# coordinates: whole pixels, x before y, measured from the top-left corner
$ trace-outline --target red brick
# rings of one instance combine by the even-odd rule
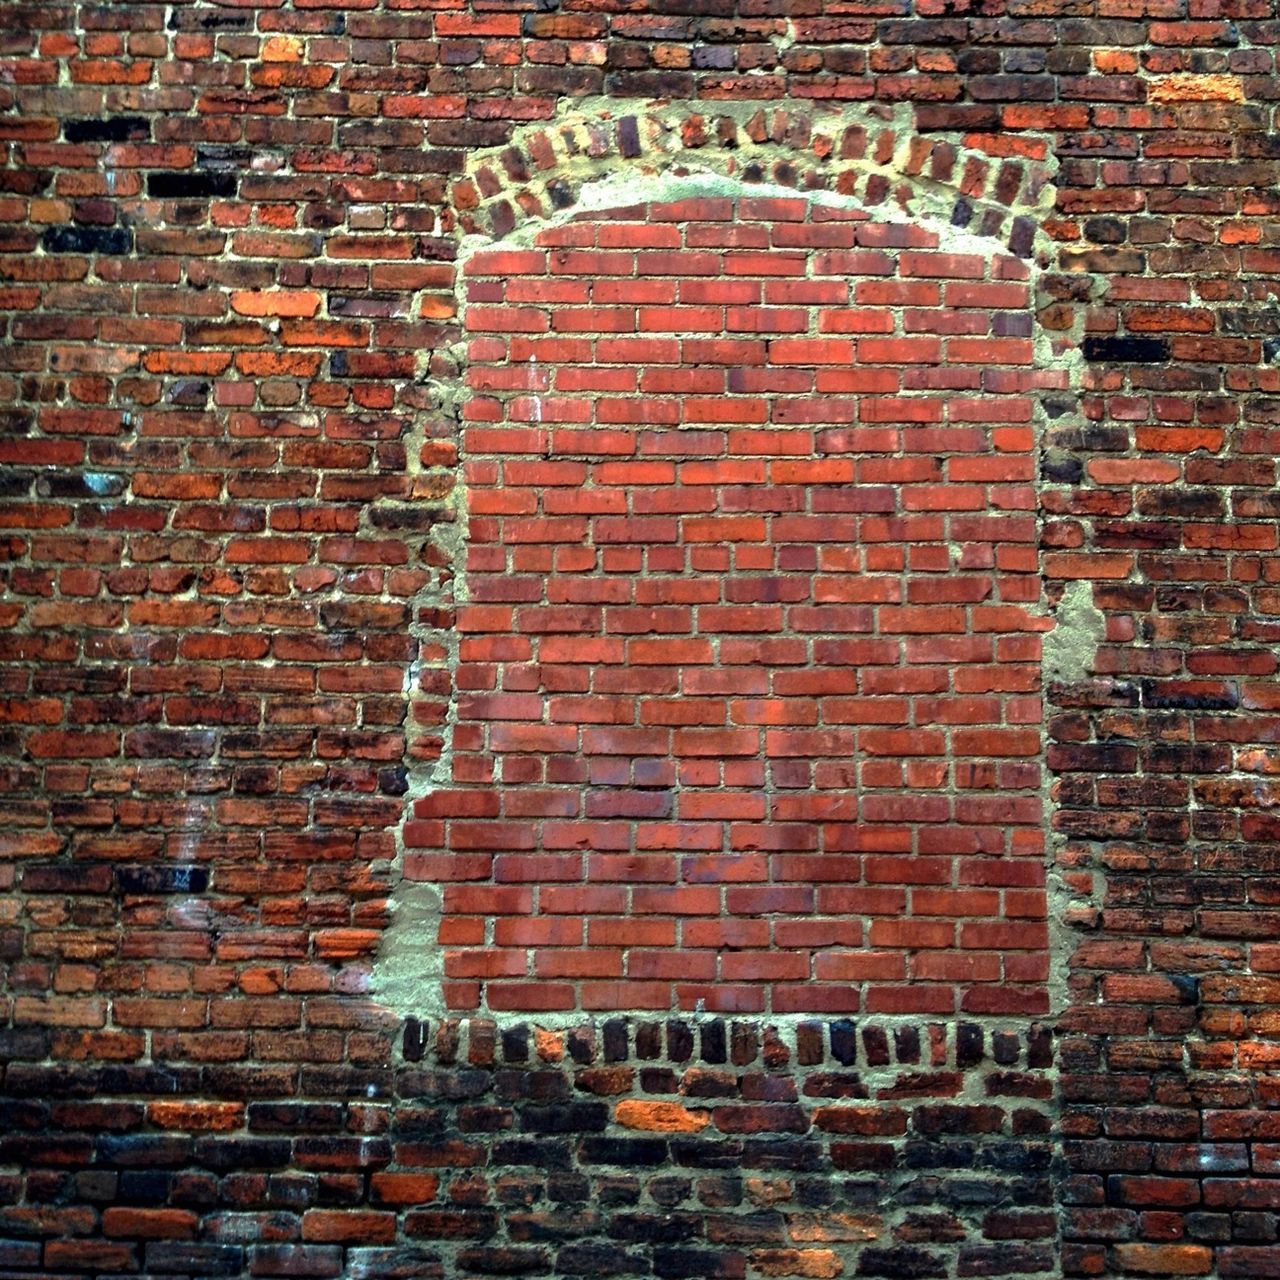
[[[128,1237],[150,1240],[173,1239],[195,1239],[199,1221],[196,1214],[187,1210],[134,1208],[115,1206],[104,1210],[102,1220],[103,1233],[110,1237]]]
[[[304,1241],[371,1244],[385,1242],[394,1238],[396,1223],[395,1214],[387,1212],[310,1209],[304,1214],[302,1220],[302,1237]]]
[[[792,1127],[790,1088],[845,1089],[852,1071],[928,1091],[941,1064],[991,1052],[966,1086],[999,1103],[991,1113],[914,1107],[907,1132],[966,1131],[982,1196],[1009,1200],[998,1141],[1037,1142],[1058,1125],[1071,1236],[1057,1257],[1030,1215],[923,1203],[894,1239],[821,1208],[821,1177],[797,1211],[791,1168],[699,1180],[700,1239],[654,1255],[672,1272],[972,1271],[1264,1275],[1258,1218],[1273,1209],[1274,944],[1275,394],[1267,289],[1278,268],[1274,161],[1255,135],[1274,94],[1267,16],[1243,6],[1105,5],[1092,17],[988,4],[978,17],[926,0],[913,12],[763,14],[427,12],[357,0],[338,23],[309,3],[211,27],[136,5],[24,11],[5,48],[7,164],[0,194],[4,517],[5,801],[0,846],[11,1157],[5,1272],[342,1274],[348,1245],[377,1250],[401,1225],[474,1274],[579,1265],[535,1202],[537,1177],[489,1158],[542,1140],[529,1094],[461,1100],[405,1046],[401,1072],[462,1137],[420,1136],[387,1112],[397,1023],[368,998],[374,955],[406,920],[398,875],[441,887],[446,1006],[503,1015],[464,1038],[469,1065],[519,1075],[518,1014],[697,1009],[735,1014],[726,1046],[616,1060],[616,1030],[547,1032],[529,1051],[576,1074],[536,1082],[561,1123],[608,1124],[555,1092],[728,1093],[726,1129]],[[600,1235],[630,1258],[658,1186],[635,1146],[604,1148],[640,1187],[624,1219],[599,1195]],[[880,1177],[902,1163],[900,1133],[828,1143],[832,1165]],[[1059,1101],[1041,1102],[1051,946],[1063,1049]],[[691,167],[728,175],[713,194],[670,200],[653,178]],[[132,1160],[166,1173],[169,1202],[134,1207],[122,1173]],[[842,1036],[816,1015],[849,1013],[864,1033],[847,1074],[820,1067]],[[739,1202],[786,1221],[788,1241],[742,1239]],[[240,1167],[241,1120],[282,1148],[264,1169]],[[249,1097],[294,1098],[286,1137],[268,1137]],[[595,212],[578,201],[616,171],[635,205]],[[396,1209],[448,1190],[449,1206],[365,1217],[382,1175]],[[297,1170],[322,1168],[318,1203],[293,1202]],[[806,1013],[793,1042],[760,1031],[769,1016]],[[562,1146],[590,1172],[595,1129]],[[420,1028],[444,1056],[457,1027]],[[608,1066],[582,1066],[612,1036]]]

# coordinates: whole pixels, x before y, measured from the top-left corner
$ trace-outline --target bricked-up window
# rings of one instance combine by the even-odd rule
[[[1046,1009],[1046,931],[1040,791],[1039,588],[1032,487],[1032,338],[1027,265],[987,244],[817,201],[745,194],[681,199],[582,215],[517,247],[494,246],[467,261],[468,397],[463,437],[469,519],[450,786],[419,801],[406,833],[406,877],[444,884],[445,998],[456,1009],[699,1008],[748,1011],[1037,1012]]]

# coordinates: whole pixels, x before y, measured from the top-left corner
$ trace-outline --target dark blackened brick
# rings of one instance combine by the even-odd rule
[[[691,1030],[684,1022],[673,1020],[667,1023],[667,1058],[673,1062],[685,1062],[693,1055],[693,1035]]]
[[[578,1150],[579,1158],[586,1164],[611,1164],[625,1167],[654,1166],[664,1163],[668,1153],[668,1145],[665,1140],[653,1138],[621,1138],[589,1137],[580,1142]]]
[[[6,1163],[30,1165],[53,1165],[72,1166],[88,1162],[96,1145],[87,1137],[62,1137],[27,1134],[1,1134],[0,1139],[0,1157]]]
[[[133,246],[133,232],[126,228],[87,226],[61,226],[50,228],[43,233],[42,244],[47,253],[98,253],[110,255],[121,255],[131,253]]]
[[[139,1205],[164,1205],[169,1198],[172,1179],[172,1174],[158,1170],[139,1170],[129,1169],[121,1172],[118,1177],[118,1196],[120,1203]]]
[[[559,1251],[556,1257],[556,1273],[566,1275],[595,1277],[620,1276],[643,1276],[647,1271],[647,1263],[642,1257],[627,1254],[617,1246],[583,1242],[567,1245]]]
[[[608,1233],[611,1237],[632,1243],[653,1243],[682,1241],[692,1239],[701,1233],[701,1218],[695,1214],[619,1214],[614,1216],[608,1228]]]
[[[529,1032],[527,1027],[523,1025],[504,1029],[501,1037],[503,1061],[509,1063],[523,1063],[527,1061],[529,1053]]]
[[[147,175],[147,191],[151,197],[165,199],[178,199],[234,196],[237,182],[235,173],[214,171],[194,173],[176,172],[153,172]]]
[[[677,1249],[656,1249],[653,1258],[653,1274],[663,1280],[693,1280],[700,1277],[709,1280],[738,1280],[745,1275],[746,1265],[745,1257],[739,1254],[705,1250]]]
[[[920,1059],[920,1037],[918,1029],[913,1027],[901,1027],[894,1030],[895,1051],[898,1063],[917,1063]]]
[[[210,1169],[220,1171],[281,1168],[289,1164],[292,1151],[291,1143],[286,1139],[210,1137],[200,1139],[196,1148],[196,1156],[200,1163]]]
[[[786,1226],[783,1216],[775,1213],[759,1212],[718,1217],[706,1223],[706,1234],[709,1241],[721,1245],[738,1245],[783,1244],[786,1239]],[[829,1202],[824,1198],[822,1205],[805,1205],[814,1208],[826,1208]],[[804,1192],[797,1188],[797,1198],[804,1200]]]
[[[408,771],[406,767],[397,765],[378,770],[378,790],[385,795],[403,796],[408,793],[409,786]]]
[[[848,1066],[855,1064],[857,1056],[857,1042],[856,1027],[851,1021],[842,1019],[831,1023],[829,1031],[832,1056],[843,1065]]]
[[[997,1031],[993,1036],[993,1056],[995,1061],[1002,1065],[1011,1065],[1018,1060],[1020,1049],[1017,1034],[1005,1031]]]
[[[134,894],[203,893],[209,886],[209,871],[205,867],[176,865],[172,866],[146,866],[120,867],[116,869],[116,883],[121,892]]]
[[[29,1130],[43,1129],[49,1122],[49,1109],[48,1104],[36,1101],[6,1100],[0,1103],[0,1127],[8,1131],[17,1128]],[[71,1127],[65,1121],[60,1127]]]
[[[1094,335],[1084,338],[1083,351],[1086,360],[1097,362],[1122,363],[1127,364],[1164,362],[1170,358],[1170,341],[1164,338],[1116,337]]]
[[[404,1231],[411,1236],[420,1236],[430,1240],[442,1238],[489,1238],[497,1230],[499,1219],[496,1211],[489,1208],[472,1207],[460,1210],[448,1209],[424,1209],[407,1214],[404,1223]]]
[[[1068,484],[1080,483],[1084,473],[1083,460],[1077,456],[1054,449],[1049,449],[1042,455],[1040,466],[1041,475],[1045,480]]]
[[[528,1132],[547,1133],[602,1132],[608,1123],[609,1109],[606,1103],[582,1102],[548,1106],[526,1106],[520,1109],[519,1116],[521,1127]]]
[[[998,1106],[931,1105],[917,1107],[912,1118],[916,1131],[925,1134],[976,1133],[996,1133],[1002,1129],[1005,1118],[1003,1110]]]
[[[636,1029],[635,1040],[635,1056],[642,1061],[652,1061],[661,1055],[662,1036],[662,1029],[660,1024],[652,1022],[646,1022],[638,1025]]]
[[[457,1259],[459,1266],[467,1271],[486,1276],[517,1275],[546,1272],[548,1257],[543,1250],[502,1247],[473,1247],[460,1250]]]
[[[998,1245],[968,1246],[959,1251],[956,1274],[961,1277],[1002,1276],[1031,1277],[1051,1273],[1055,1262],[1053,1250],[1046,1246],[1005,1242]]]
[[[97,472],[93,473],[58,473],[39,477],[38,488],[39,495],[60,498],[78,498],[89,499],[120,496],[128,486],[128,479],[122,475]]]
[[[711,1064],[720,1064],[727,1061],[726,1027],[723,1020],[716,1019],[702,1025],[700,1029],[701,1061]]]
[[[130,1167],[181,1166],[191,1158],[192,1144],[190,1139],[178,1137],[141,1135],[101,1135],[95,1144],[99,1160],[103,1164]]]
[[[334,1280],[343,1274],[343,1249],[338,1245],[265,1244],[252,1247],[249,1252],[249,1271],[252,1276],[287,1277],[305,1277],[309,1280]]]
[[[822,1142],[799,1138],[757,1138],[744,1142],[741,1157],[742,1167],[752,1169],[772,1169],[794,1171],[816,1171],[824,1166],[824,1150]]]
[[[593,1030],[589,1028],[576,1028],[571,1030],[566,1038],[566,1046],[573,1061],[580,1065],[588,1064],[594,1059],[595,1045],[595,1039]]]
[[[486,1073],[471,1073],[464,1093],[445,1083],[446,1096],[467,1097],[478,1097],[487,1092],[491,1083],[498,1098],[507,1099],[523,1098],[543,1102],[568,1099],[571,1092],[571,1082],[563,1072],[554,1070],[521,1070],[503,1069],[498,1071],[491,1077]]]
[[[566,1144],[531,1138],[506,1140],[496,1143],[493,1148],[493,1160],[497,1165],[529,1166],[564,1169],[569,1168],[571,1163],[570,1151]]]
[[[908,1168],[935,1169],[947,1168],[968,1169],[973,1167],[976,1151],[971,1143],[938,1143],[911,1141],[904,1148],[903,1157]]]
[[[933,46],[965,46],[971,39],[967,22],[960,18],[950,16],[935,20],[911,20],[882,24],[878,36],[885,45],[907,44]],[[954,13],[958,7],[940,6],[938,11]]]
[[[1009,1173],[1032,1173],[1047,1170],[1052,1158],[1052,1152],[1047,1144],[1039,1145],[1017,1142],[1001,1142],[984,1148],[979,1163],[982,1167]]]
[[[14,497],[29,493],[35,478],[34,473],[12,469],[0,478],[0,497]],[[88,487],[81,482],[78,487],[79,495],[87,496]]]
[[[984,1056],[984,1032],[982,1027],[972,1023],[962,1023],[957,1030],[956,1043],[956,1064],[961,1067],[973,1066],[982,1061]]]
[[[64,135],[67,141],[72,143],[93,142],[116,142],[144,140],[150,137],[151,126],[147,116],[122,116],[101,119],[91,118],[68,120],[64,123]]]
[[[179,1273],[209,1277],[236,1276],[243,1272],[243,1249],[238,1245],[200,1244],[157,1242],[146,1245],[145,1260],[147,1275],[158,1276],[169,1273]]]
[[[1116,244],[1123,243],[1127,234],[1127,224],[1125,220],[1113,217],[1100,217],[1086,220],[1083,228],[1086,238],[1098,244]]]
[[[740,1093],[739,1081],[730,1073],[707,1071],[684,1081],[683,1092],[688,1096],[694,1098],[737,1098]]]
[[[0,1240],[0,1267],[36,1272],[39,1268],[41,1257],[41,1245],[39,1241],[26,1242],[12,1239]]]
[[[392,1076],[388,1070],[376,1068],[370,1069],[322,1066],[318,1067],[305,1067],[302,1074],[302,1087],[305,1092],[322,1096],[356,1098],[367,1100],[390,1097],[392,1090]]]
[[[299,1137],[294,1144],[295,1161],[300,1167],[318,1169],[350,1169],[368,1167],[382,1167],[390,1162],[392,1155],[391,1145],[386,1139],[362,1137],[326,1136],[324,1137]]]
[[[672,1161],[680,1167],[736,1169],[741,1164],[745,1147],[745,1143],[735,1142],[727,1143],[721,1140],[674,1138],[671,1142]]]
[[[197,147],[196,164],[201,169],[246,169],[252,164],[253,152],[249,148],[212,144],[202,144]]]
[[[0,1059],[10,1062],[16,1062],[20,1059],[28,1061],[37,1061],[49,1054],[49,1032],[41,1027],[0,1028]]]
[[[456,1113],[458,1129],[464,1133],[483,1132],[497,1132],[510,1130],[514,1122],[514,1111],[509,1107],[467,1105],[459,1107]]]
[[[628,1036],[627,1023],[621,1019],[611,1019],[605,1022],[603,1029],[603,1047],[605,1062],[620,1062],[626,1060],[628,1053]]]
[[[342,1280],[442,1280],[445,1274],[443,1263],[437,1253],[413,1246],[397,1246],[386,1248],[364,1247],[346,1249],[346,1263],[341,1272]]]
[[[942,1255],[919,1248],[901,1247],[892,1249],[870,1248],[863,1251],[859,1258],[855,1275],[859,1276],[884,1277],[890,1280],[930,1280],[934,1277],[942,1277],[948,1275],[948,1264]]]
[[[831,1147],[831,1162],[837,1169],[860,1170],[892,1169],[897,1159],[896,1149],[886,1142],[832,1142]]]
[[[406,1060],[412,1062],[421,1061],[425,1051],[426,1043],[429,1037],[429,1029],[418,1019],[411,1018],[406,1021],[403,1033],[403,1053]]]

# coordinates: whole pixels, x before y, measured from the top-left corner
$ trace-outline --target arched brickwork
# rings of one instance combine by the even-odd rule
[[[914,131],[909,113],[884,109],[823,112],[796,104],[728,107],[717,115],[705,106],[612,103],[589,115],[580,108],[561,121],[524,131],[507,147],[470,158],[467,175],[453,184],[448,197],[461,231],[501,240],[529,221],[546,221],[573,209],[590,185],[621,170],[637,174],[691,170],[731,175],[748,184],[763,183],[806,191],[826,191],[854,199],[867,209],[892,209],[908,215],[930,213],[950,225],[1001,242],[1018,258],[1031,256],[1040,218],[1052,207],[1052,163],[1047,141],[1033,136],[924,136]]]

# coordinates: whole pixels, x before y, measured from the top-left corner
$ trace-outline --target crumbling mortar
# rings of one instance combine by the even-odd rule
[[[1058,371],[1063,382],[1059,392],[1073,403],[1069,413],[1051,416],[1047,404],[1051,391],[1035,398],[1033,409],[1034,451],[1036,462],[1034,485],[1039,512],[1046,491],[1062,488],[1047,480],[1044,464],[1053,436],[1071,423],[1083,424],[1081,405],[1087,368],[1082,349],[1088,313],[1106,292],[1106,279],[1096,272],[1084,275],[1082,297],[1070,306],[1068,326],[1049,328],[1039,318],[1055,300],[1042,284],[1054,270],[1060,245],[1044,228],[1043,219],[1037,220],[1033,258],[1040,269],[1033,281],[1042,287],[1034,302],[1034,368]],[[1053,625],[1044,637],[1041,669],[1042,743],[1047,750],[1053,711],[1049,690],[1052,681],[1070,676],[1079,679],[1089,670],[1103,633],[1100,614],[1092,604],[1092,585],[1082,580],[1069,583],[1060,595],[1045,569],[1045,551],[1040,547],[1042,602]],[[1056,810],[1052,779],[1046,764],[1041,773],[1041,803],[1045,821],[1051,1008],[1057,1015],[1073,1003],[1068,984],[1071,957],[1079,937],[1071,913],[1080,906],[1079,894],[1063,880],[1059,856],[1069,841],[1053,829],[1052,816]],[[1056,189],[1047,190],[1050,209],[1056,198]],[[1094,898],[1100,891],[1095,877]]]
[[[451,473],[455,481],[444,504],[445,517],[425,535],[408,543],[426,568],[430,551],[439,551],[448,568],[431,565],[429,581],[409,601],[411,634],[417,655],[404,675],[405,718],[406,819],[412,817],[414,801],[448,780],[452,758],[452,735],[457,715],[457,690],[451,686],[444,723],[420,726],[414,711],[422,700],[420,680],[424,671],[442,669],[452,674],[458,667],[459,638],[456,627],[423,620],[437,610],[452,614],[466,593],[463,569],[468,524],[461,456],[452,467],[423,467],[422,454],[430,439],[460,440],[460,414],[464,397],[461,379],[453,374],[465,361],[465,342],[459,339],[445,347],[419,353],[417,381],[430,397],[430,408],[417,407],[405,443],[408,490],[405,501],[412,503],[417,483],[426,476]],[[390,1008],[403,1009],[408,1002],[430,1012],[444,1012],[439,992],[443,971],[443,952],[437,943],[443,896],[436,885],[403,880],[405,846],[402,822],[394,828],[394,854],[387,872],[390,921],[380,943],[371,980],[371,992]],[[432,733],[441,736],[441,750],[430,759],[416,748]],[[422,655],[426,649],[444,649],[443,662],[429,665]],[[450,429],[444,436],[430,431],[433,425],[447,423]]]

